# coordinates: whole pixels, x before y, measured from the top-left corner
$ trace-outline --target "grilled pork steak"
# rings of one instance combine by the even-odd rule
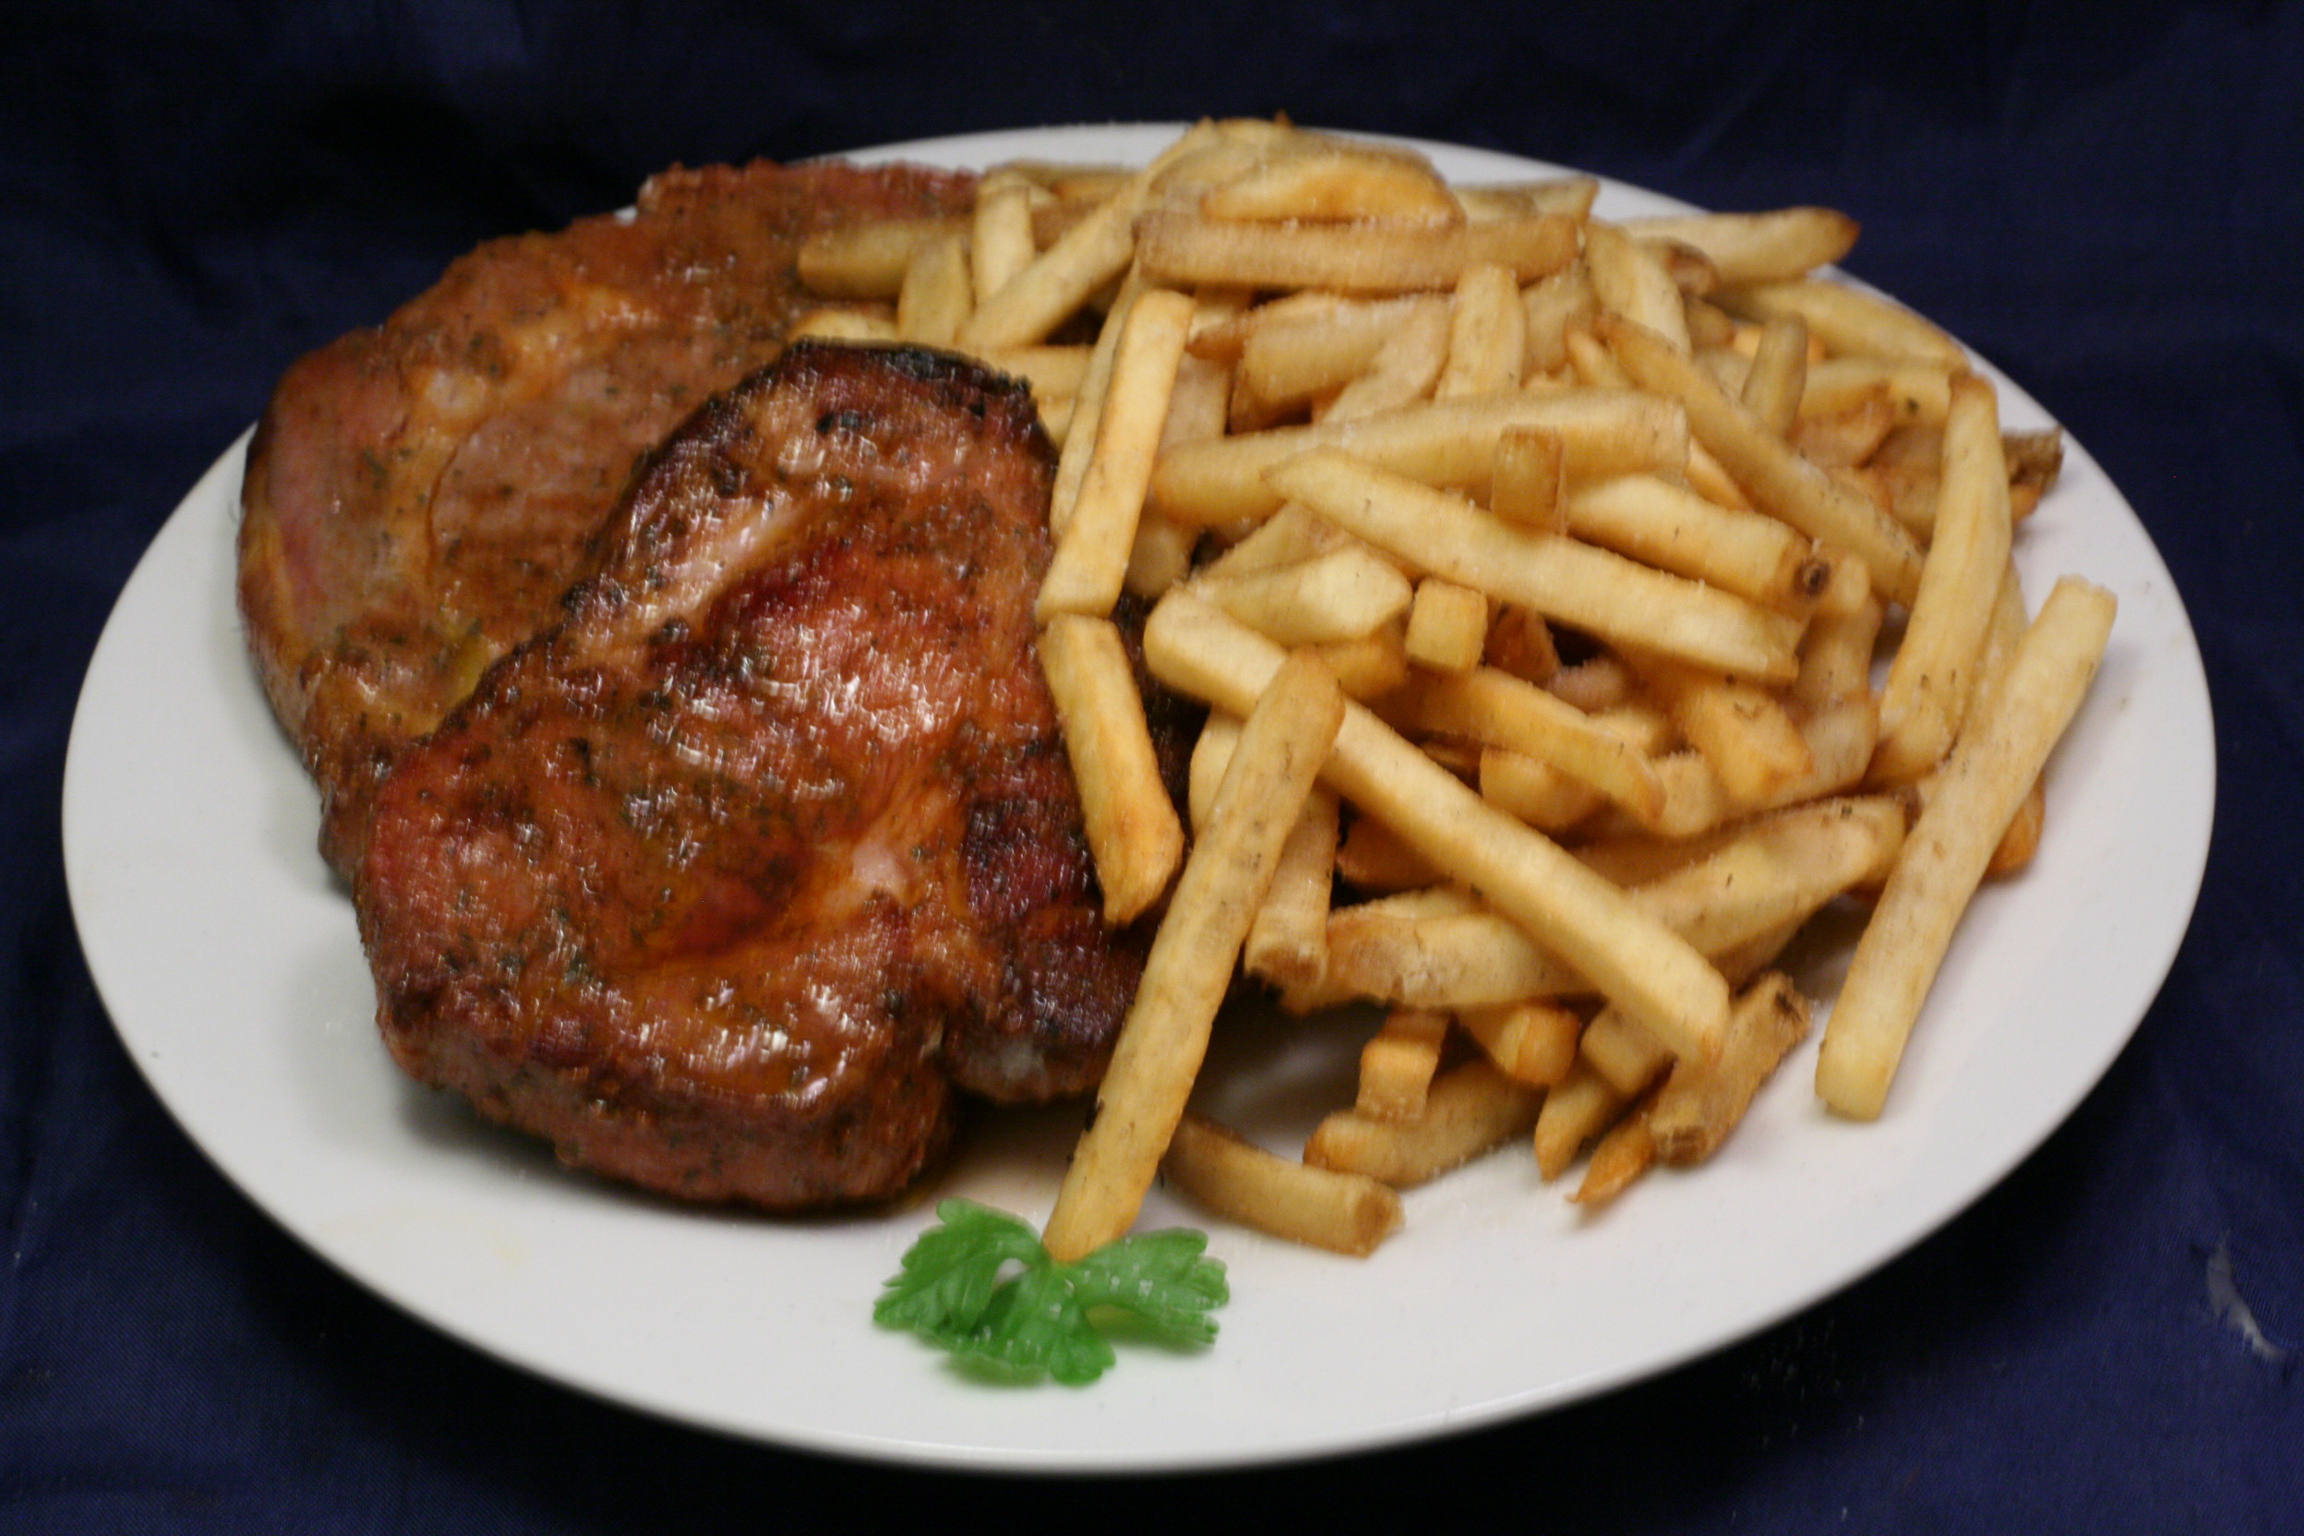
[[[777,1210],[884,1195],[901,1188],[948,1138],[955,1086],[1014,1101],[1082,1090],[1098,1078],[1139,973],[1141,952],[1103,932],[1071,774],[1033,651],[1032,603],[1047,557],[1048,449],[1024,390],[951,355],[803,344],[697,413],[669,439],[603,533],[600,567],[568,594],[565,619],[503,658],[432,736],[405,752],[381,786],[354,890],[390,1050],[416,1078],[462,1091],[490,1116],[551,1137],[563,1159],[686,1197],[745,1199]]]
[[[819,229],[878,217],[964,211],[973,178],[907,167],[765,165],[670,171],[643,188],[636,215],[588,218],[559,233],[495,240],[454,264],[439,284],[376,328],[355,332],[297,362],[281,383],[252,444],[245,485],[240,590],[247,630],[272,704],[325,793],[322,851],[345,873],[356,863],[372,789],[406,746],[432,729],[495,659],[547,624],[638,461],[701,402],[772,358],[805,300],[793,271],[800,242]]]

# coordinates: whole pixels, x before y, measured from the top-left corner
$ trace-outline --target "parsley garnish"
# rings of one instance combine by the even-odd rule
[[[1000,1380],[1033,1381],[1045,1376],[1073,1386],[1092,1382],[1116,1361],[1112,1346],[1097,1325],[1124,1313],[1143,1334],[1176,1345],[1208,1345],[1218,1333],[1209,1311],[1229,1299],[1223,1264],[1203,1256],[1207,1237],[1196,1230],[1172,1229],[1116,1240],[1072,1263],[1054,1262],[1031,1227],[1014,1216],[966,1200],[950,1199],[936,1207],[941,1225],[924,1232],[903,1257],[901,1272],[887,1281],[873,1317],[882,1326],[906,1329],[949,1351],[963,1367]]]

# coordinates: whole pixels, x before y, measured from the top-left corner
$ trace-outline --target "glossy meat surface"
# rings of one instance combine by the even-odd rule
[[[706,398],[771,359],[807,300],[793,271],[799,243],[816,230],[879,216],[962,211],[971,199],[971,178],[909,167],[774,166],[669,171],[647,183],[634,215],[588,218],[562,231],[492,241],[452,265],[440,283],[375,328],[357,331],[295,363],[279,386],[252,444],[244,493],[239,591],[249,639],[272,704],[325,794],[322,850],[341,871],[356,862],[373,788],[407,745],[433,729],[495,659],[557,617],[557,604],[644,455]]]
[[[488,1115],[551,1137],[564,1160],[684,1196],[792,1208],[892,1194],[945,1144],[957,1087],[1012,1101],[1080,1091],[1097,1080],[1137,978],[1141,952],[1103,932],[1071,774],[1033,650],[1032,601],[1047,559],[1048,451],[1024,389],[946,354],[804,345],[701,410],[670,438],[603,535],[602,565],[567,596],[566,619],[503,659],[434,735],[404,755],[381,788],[354,890],[392,1053],[417,1078],[464,1092]]]

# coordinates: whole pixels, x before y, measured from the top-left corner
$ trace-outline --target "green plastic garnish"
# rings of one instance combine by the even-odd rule
[[[1204,1256],[1206,1235],[1190,1229],[1173,1229],[1118,1239],[1069,1264],[1053,1260],[1031,1227],[1012,1215],[966,1200],[950,1199],[936,1207],[941,1224],[923,1233],[902,1258],[902,1270],[887,1281],[873,1314],[878,1325],[911,1331],[951,1353],[961,1368],[1001,1381],[1028,1382],[1048,1377],[1070,1386],[1091,1383],[1116,1361],[1102,1325],[1118,1326],[1173,1346],[1206,1346],[1218,1333],[1209,1311],[1229,1299],[1224,1265]]]

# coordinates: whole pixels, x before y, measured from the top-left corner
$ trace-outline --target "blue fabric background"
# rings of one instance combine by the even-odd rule
[[[2304,3],[1597,6],[1278,5],[1157,23],[1053,6],[564,5],[491,0],[17,2],[0,32],[0,1112],[0,1529],[34,1531],[718,1531],[902,1521],[1311,1520],[1491,1518],[1584,1531],[2274,1531],[2304,1529],[2304,815]],[[1865,221],[1854,268],[1998,359],[2099,457],[2159,541],[2198,625],[2217,709],[2221,777],[2216,839],[2195,925],[2161,997],[2104,1083],[2034,1158],[1942,1233],[1837,1298],[1708,1360],[1564,1412],[1417,1448],[1300,1469],[1104,1486],[931,1475],[800,1457],[670,1427],[511,1372],[411,1321],[314,1260],[220,1180],[133,1073],[85,976],[64,894],[56,805],[76,686],[109,606],[150,535],[298,353],[385,313],[476,240],[621,204],[655,168],[1040,122],[1277,112],[1311,123],[1479,143],[1586,167],[1717,207],[1830,202]],[[2207,1274],[2220,1249],[2281,1364],[2254,1350],[2218,1309]]]

